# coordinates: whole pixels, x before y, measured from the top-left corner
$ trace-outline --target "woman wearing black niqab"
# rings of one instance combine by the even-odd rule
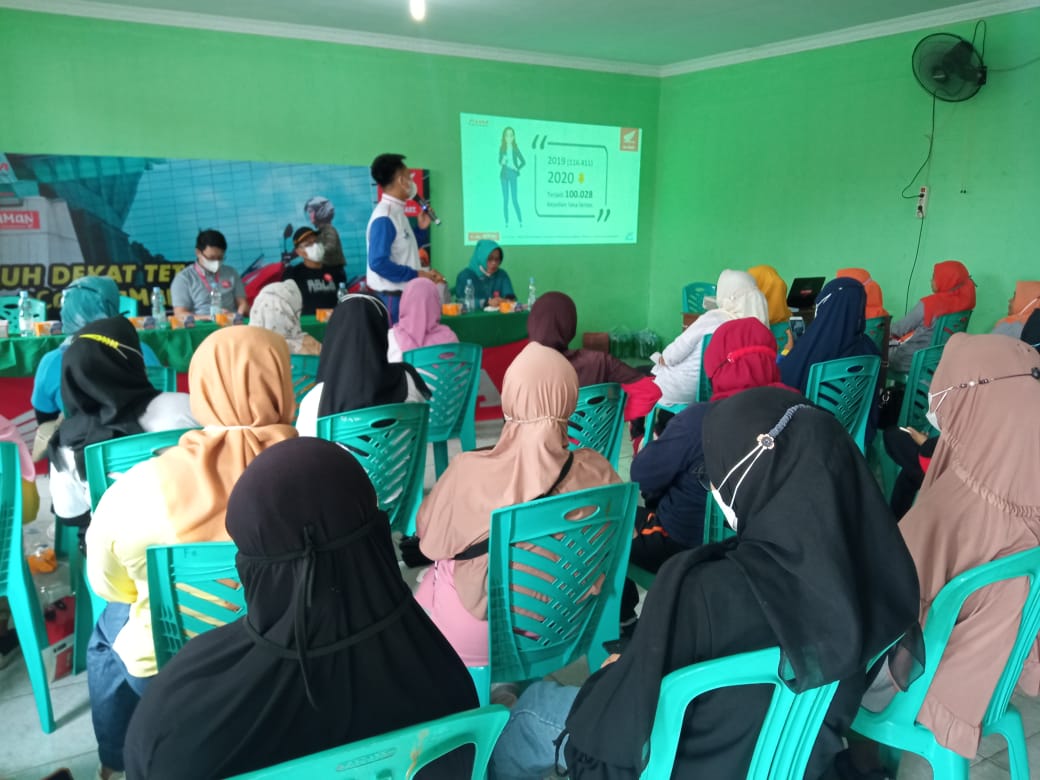
[[[855,444],[834,417],[786,390],[757,387],[724,400],[710,409],[704,424],[704,448],[708,477],[736,518],[737,537],[675,556],[662,567],[650,591],[633,639],[617,661],[594,674],[582,687],[567,716],[563,753],[572,779],[635,780],[642,771],[662,679],[672,671],[702,661],[779,645],[789,687],[798,691],[841,680],[805,776],[820,777],[841,748],[840,733],[852,720],[864,691],[868,661],[916,625],[920,594],[914,566],[884,499]],[[672,777],[745,777],[771,694],[770,686],[743,686],[706,693],[688,708]],[[521,696],[494,755],[495,768],[512,777],[519,776],[506,740],[524,701]]]
[[[237,564],[246,595],[248,616],[192,639],[154,679],[133,716],[125,746],[126,771],[129,778],[216,778],[246,772],[478,706],[472,681],[460,659],[413,599],[396,562],[386,517],[377,507],[375,492],[359,463],[340,446],[313,437],[283,441],[260,454],[246,470],[230,495],[226,528],[238,547]],[[422,778],[468,776],[470,767],[437,763]]]

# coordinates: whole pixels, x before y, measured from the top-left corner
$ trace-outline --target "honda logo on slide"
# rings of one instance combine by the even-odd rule
[[[20,210],[0,210],[0,230],[40,230],[40,216],[38,211]]]
[[[638,151],[639,147],[639,128],[620,128],[620,151]]]

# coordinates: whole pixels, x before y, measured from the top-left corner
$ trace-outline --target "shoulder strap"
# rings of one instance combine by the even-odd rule
[[[453,560],[460,561],[472,560],[489,553],[489,539],[485,539],[468,547],[453,557]],[[566,477],[573,463],[574,455],[573,451],[568,453],[568,456],[558,476],[549,489],[532,500],[538,500],[549,496],[556,490]]]

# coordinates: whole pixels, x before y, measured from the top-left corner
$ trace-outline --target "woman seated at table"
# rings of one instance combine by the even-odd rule
[[[1024,326],[1034,312],[1040,310],[1040,281],[1017,281],[1013,296],[1008,301],[1008,316],[998,321],[992,332],[1018,338],[1022,336]]]
[[[301,436],[317,436],[317,419],[325,416],[369,407],[402,402],[421,402],[429,399],[430,391],[416,370],[408,364],[387,362],[389,313],[380,299],[365,295],[350,295],[336,307],[326,329],[317,375],[318,382],[301,400],[296,426]]]
[[[539,778],[552,769],[557,750],[554,741],[561,737],[560,758],[574,780],[640,778],[663,677],[690,664],[779,645],[792,690],[800,691],[840,680],[816,743],[805,777],[818,778],[827,770],[865,690],[868,662],[916,624],[919,596],[913,562],[865,460],[835,418],[786,389],[753,388],[713,405],[703,424],[707,475],[737,537],[674,556],[662,567],[649,593],[631,643],[578,689],[549,682],[535,682],[518,700],[493,755],[494,777]],[[745,778],[772,690],[763,686],[736,686],[703,694],[687,708],[672,777],[686,778]]]
[[[124,769],[123,749],[126,730],[138,700],[157,670],[151,625],[146,566],[146,549],[152,545],[229,540],[224,516],[231,489],[250,462],[265,448],[297,435],[290,423],[294,407],[289,351],[283,338],[262,328],[235,326],[218,330],[204,339],[192,357],[189,372],[191,408],[202,429],[185,433],[176,446],[131,468],[108,489],[100,501],[87,534],[87,573],[93,590],[108,603],[97,622],[88,647],[88,684],[102,777]]]
[[[476,244],[468,266],[460,271],[457,277],[455,287],[456,300],[465,301],[465,290],[467,281],[472,281],[478,306],[497,306],[502,300],[515,300],[516,296],[509,275],[501,267],[504,255],[500,245],[488,239],[482,239]]]
[[[36,370],[32,392],[31,401],[39,427],[33,454],[35,460],[41,458],[50,438],[58,424],[57,420],[62,410],[61,385],[61,369],[62,357],[70,342],[73,335],[86,325],[100,319],[119,316],[119,304],[120,292],[114,280],[104,276],[91,276],[75,280],[63,291],[61,309],[62,331],[68,338],[57,348],[45,354],[41,359]],[[152,349],[147,344],[141,344],[140,349],[146,366],[159,366],[160,362]]]
[[[563,292],[546,292],[538,298],[530,311],[527,324],[529,338],[535,342],[551,348],[563,355],[575,370],[581,387],[610,382],[621,384],[627,396],[623,420],[632,423],[632,438],[635,446],[642,439],[642,421],[660,397],[660,390],[650,377],[607,352],[587,349],[569,349],[570,342],[575,338],[577,326],[577,313],[574,301]]]
[[[300,322],[302,307],[302,298],[300,290],[296,283],[292,281],[269,283],[260,292],[254,301],[250,315],[250,325],[265,328],[284,337],[292,354],[319,355],[321,350],[321,343],[303,331]]]
[[[776,361],[777,342],[770,330],[754,318],[742,318],[721,324],[709,343],[704,358],[704,368],[712,382],[711,402],[690,405],[671,419],[661,436],[639,451],[631,463],[630,479],[639,484],[646,505],[638,509],[630,556],[631,563],[655,573],[670,556],[702,544],[707,493],[702,442],[703,421],[712,404],[753,387],[766,386],[783,387]]]
[[[754,279],[758,287],[766,299],[768,307],[769,327],[790,322],[791,311],[787,304],[788,287],[786,283],[773,266],[763,264],[749,268],[748,272]],[[789,325],[786,330],[786,342],[781,353],[787,354],[793,345],[794,339]]]
[[[226,527],[238,549],[237,564],[247,603],[247,616],[194,638],[165,666],[149,687],[135,711],[127,736],[125,754],[128,777],[158,779],[228,777],[477,707],[472,680],[457,655],[415,601],[400,574],[385,516],[378,508],[374,490],[359,462],[338,445],[310,437],[281,442],[261,453],[241,475],[227,503]],[[447,766],[439,761],[417,777],[468,778],[472,764],[463,761]]]
[[[746,272],[733,270],[723,270],[716,286],[716,307],[704,313],[664,349],[653,369],[654,379],[662,393],[661,402],[667,405],[693,403],[700,379],[702,345],[704,337],[714,333],[722,323],[740,318],[753,317],[764,325],[768,324],[768,307],[765,298],[751,275]]]
[[[89,525],[91,504],[83,450],[89,445],[139,433],[197,426],[187,393],[159,392],[148,379],[137,332],[127,318],[116,316],[91,322],[71,338],[62,358],[62,397],[66,416],[51,439],[47,452],[50,462],[50,491],[55,517],[59,522],[84,529]]]
[[[934,266],[931,285],[933,294],[922,298],[906,316],[890,325],[889,371],[904,373],[909,371],[913,355],[917,351],[930,345],[936,319],[944,315],[974,309],[976,301],[975,284],[965,266],[958,261],[951,260],[938,263]]]
[[[441,298],[437,285],[429,279],[417,277],[406,284],[401,297],[398,322],[389,330],[387,358],[390,363],[402,362],[404,352],[428,346],[458,342],[458,337],[451,329],[441,323]]]
[[[568,452],[567,423],[576,406],[578,387],[577,376],[566,360],[555,351],[533,343],[524,348],[506,371],[503,382],[502,403],[505,421],[499,441],[493,449],[457,454],[418,510],[417,527],[421,552],[435,564],[426,572],[415,596],[468,667],[488,664],[487,588],[488,554],[458,558],[489,536],[491,513],[498,508],[530,501],[537,498],[621,481],[604,457],[590,448]]]
[[[858,268],[845,268],[837,271],[836,278],[850,278],[859,281],[864,287],[866,298],[864,317],[868,320],[886,316],[890,314],[885,310],[883,303],[883,294],[881,288],[866,269]]]

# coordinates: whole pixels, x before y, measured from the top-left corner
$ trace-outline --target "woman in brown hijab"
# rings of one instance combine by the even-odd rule
[[[932,381],[929,408],[941,433],[918,500],[899,525],[916,565],[920,582],[922,625],[937,594],[948,581],[968,569],[1040,545],[1040,482],[1033,478],[1040,465],[1040,355],[1024,343],[1006,336],[954,334],[948,343]],[[1027,588],[1023,579],[990,585],[967,600],[948,643],[942,661],[918,717],[942,745],[965,757],[974,757],[978,749],[981,721],[1016,637]],[[1035,646],[1025,663],[1019,684],[1031,697],[1040,694],[1040,661]]]
[[[420,508],[416,523],[422,553],[434,562],[416,592],[417,599],[468,667],[488,664],[487,591],[488,558],[486,554],[469,560],[453,560],[458,554],[489,537],[490,513],[498,508],[529,501],[549,493],[564,493],[622,481],[603,457],[589,448],[568,453],[567,422],[576,405],[578,382],[574,369],[558,352],[535,343],[528,344],[509,367],[504,378],[502,401],[505,423],[498,443],[492,450],[463,453],[455,457]]]
[[[191,414],[205,427],[184,434],[176,447],[127,471],[101,498],[87,534],[87,571],[92,589],[109,603],[99,619],[88,648],[88,681],[95,732],[98,740],[102,779],[123,768],[123,745],[129,721],[141,694],[157,670],[151,630],[145,551],[151,545],[230,540],[225,525],[226,505],[233,486],[248,464],[264,449],[297,434],[290,421],[295,407],[288,347],[284,338],[263,328],[239,326],[222,329],[205,338],[193,356],[189,370]]]

